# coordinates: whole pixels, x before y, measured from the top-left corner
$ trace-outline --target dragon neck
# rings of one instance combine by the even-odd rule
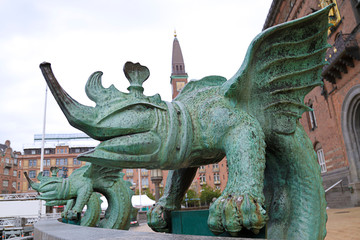
[[[163,143],[159,153],[159,157],[161,160],[160,165],[162,169],[171,169],[180,167],[187,164],[184,160],[190,155],[193,136],[192,132],[193,132],[192,124],[190,115],[184,104],[178,101],[172,102],[165,102],[167,106],[167,116],[165,120],[164,117],[158,117],[159,121],[157,130],[161,132],[165,125],[167,127],[167,131],[163,132],[165,141]]]
[[[58,193],[59,199],[66,199],[71,198],[70,193],[70,180],[69,182],[68,178],[63,178],[61,185],[61,188],[60,188]]]

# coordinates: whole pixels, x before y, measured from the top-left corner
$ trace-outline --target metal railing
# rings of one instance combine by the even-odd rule
[[[4,201],[19,200],[36,200],[36,196],[38,196],[38,193],[36,192],[29,192],[31,193],[26,193],[8,194],[0,194],[0,201]]]
[[[342,182],[343,180],[342,179],[340,180],[325,190],[325,194],[327,192]]]

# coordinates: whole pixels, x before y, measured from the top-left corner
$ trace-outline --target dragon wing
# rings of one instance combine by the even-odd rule
[[[251,44],[247,52],[244,62],[236,74],[230,79],[222,85],[223,94],[235,105],[244,109],[257,118],[266,134],[274,131],[278,133],[286,134],[290,134],[294,132],[296,128],[296,122],[301,116],[303,112],[313,110],[304,104],[304,98],[314,87],[322,84],[320,75],[324,65],[326,65],[325,58],[326,50],[329,46],[327,42],[327,32],[329,27],[328,18],[328,14],[332,5],[325,8],[303,18],[275,26],[266,30],[258,35]]]

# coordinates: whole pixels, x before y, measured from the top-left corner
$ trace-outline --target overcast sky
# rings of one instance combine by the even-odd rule
[[[33,143],[33,135],[42,133],[45,93],[45,82],[38,65],[44,61],[50,62],[55,75],[62,86],[73,98],[86,105],[95,105],[86,96],[84,89],[88,77],[95,71],[103,71],[103,86],[108,87],[113,83],[120,91],[125,91],[129,84],[124,75],[122,69],[126,61],[139,62],[150,69],[150,77],[144,85],[146,95],[160,94],[163,100],[171,101],[171,88],[170,83],[172,44],[175,28],[180,43],[189,79],[199,79],[208,75],[221,75],[228,79],[237,71],[241,64],[249,44],[256,35],[260,33],[270,7],[272,0],[254,0],[250,1],[228,0],[144,0],[137,1],[121,0],[50,0],[0,0],[0,143],[4,144],[6,139],[10,140],[13,150],[22,151],[24,144]],[[77,129],[71,127],[49,91],[46,124],[46,133],[79,133]]]

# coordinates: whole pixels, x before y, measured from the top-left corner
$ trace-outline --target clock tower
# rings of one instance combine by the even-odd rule
[[[179,42],[177,38],[176,32],[175,31],[173,44],[172,59],[172,69],[171,80],[170,82],[172,86],[172,98],[174,99],[185,85],[187,82],[188,75],[185,71],[185,67],[183,58]]]

